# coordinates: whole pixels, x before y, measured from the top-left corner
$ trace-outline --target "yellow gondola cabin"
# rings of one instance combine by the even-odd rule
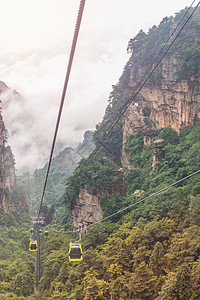
[[[69,248],[69,259],[70,263],[71,261],[74,262],[72,261],[76,262],[77,260],[77,262],[82,260],[83,259],[82,254],[82,248],[80,243],[76,242],[74,243],[70,243]]]
[[[37,240],[33,240],[35,241],[30,241],[29,247],[29,251],[37,251],[38,247],[37,242]]]

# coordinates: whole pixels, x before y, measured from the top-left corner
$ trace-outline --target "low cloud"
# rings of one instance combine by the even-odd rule
[[[79,2],[79,0],[60,1],[38,0],[12,0],[0,1],[1,7],[0,32],[1,37],[0,56],[0,79],[12,89],[1,95],[3,108],[3,115],[8,133],[8,144],[12,147],[16,162],[16,167],[19,173],[30,171],[43,166],[49,157],[64,81]],[[71,73],[58,135],[57,146],[61,147],[76,146],[83,138],[83,133],[89,129],[93,130],[96,124],[100,122],[103,116],[112,85],[117,83],[125,65],[129,58],[126,53],[126,49],[129,39],[135,36],[141,28],[145,30],[161,21],[165,16],[169,16],[183,8],[189,2],[185,0],[169,1],[162,2],[157,0],[142,2],[114,0],[105,0],[97,1],[93,0],[86,3],[76,51]],[[17,98],[16,93],[11,90],[16,90],[22,96]]]
[[[8,131],[8,142],[11,146],[16,160],[16,167],[19,174],[28,171],[32,171],[36,168],[42,167],[49,157],[62,92],[68,57],[63,53],[48,57],[43,53],[32,56],[26,56],[21,59],[16,58],[15,64],[11,63],[9,67],[9,72],[6,73],[7,67],[0,69],[4,74],[4,81],[11,89],[1,94],[3,113],[4,120]],[[117,68],[117,57],[108,52],[97,58],[95,62],[88,59],[78,59],[74,64],[69,83],[59,129],[57,143],[61,146],[66,147],[71,146],[75,147],[78,143],[82,141],[84,132],[89,129],[93,130],[98,122],[102,119],[113,80],[112,72]],[[19,92],[21,96],[13,92],[14,88]],[[116,73],[116,81],[119,76]]]

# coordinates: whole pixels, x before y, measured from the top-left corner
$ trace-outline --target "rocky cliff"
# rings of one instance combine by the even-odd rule
[[[195,120],[200,118],[200,92],[195,92],[191,89],[186,81],[169,81],[163,80],[161,86],[147,85],[140,92],[135,101],[133,101],[126,111],[123,118],[123,147],[126,142],[126,136],[137,133],[140,129],[148,136],[150,136],[159,129],[170,126],[178,132],[185,126],[191,125]],[[123,168],[130,168],[126,153],[122,149],[122,162]],[[129,87],[129,92],[132,90]],[[162,65],[166,68],[168,66]],[[131,86],[134,86],[133,82]],[[167,61],[165,61],[166,65]]]
[[[185,12],[184,10],[174,17],[164,18],[158,26],[154,26],[146,33],[141,30],[134,38],[130,39],[127,49],[131,56],[117,85],[113,86],[113,90],[110,95],[109,102],[102,122],[98,125],[94,136],[98,147],[98,142],[104,140],[102,153],[118,164],[121,159],[124,175],[128,170],[136,168],[130,161],[129,154],[124,150],[127,139],[130,135],[134,135],[141,130],[144,134],[144,144],[153,142],[153,138],[156,136],[159,129],[170,126],[179,133],[184,126],[189,126],[196,120],[200,119],[200,78],[199,74],[200,66],[200,10],[193,17],[192,21],[188,22],[187,26],[171,48],[161,61],[139,93],[135,93],[149,75],[161,56],[159,52],[168,40],[167,46],[174,37],[175,33],[170,37]],[[96,197],[88,196],[87,192],[82,190],[76,200],[73,211],[74,219],[74,227],[78,228],[86,224],[101,218],[101,210]],[[164,140],[159,139],[154,143],[153,156],[153,162],[151,170],[155,168],[155,164],[161,159],[163,148],[165,144]],[[104,138],[105,134],[126,106],[130,99],[132,100],[122,117],[111,132]],[[111,157],[114,152],[116,157]],[[94,209],[92,209],[92,203],[94,203]]]
[[[124,182],[122,169],[115,171],[114,170],[110,176],[112,179],[108,187],[104,189],[93,188],[93,190],[87,186],[80,188],[78,197],[74,201],[72,210],[73,220],[73,230],[79,230],[86,233],[88,225],[93,223],[100,222],[103,216],[103,212],[100,204],[102,197],[110,198],[116,194],[124,196],[126,193],[126,185]]]
[[[177,24],[177,20],[179,20],[182,12],[174,18],[166,18],[160,23],[158,27],[154,26],[150,29],[147,34],[141,30],[136,37],[130,40],[128,48],[132,54],[121,79],[120,83],[133,100],[123,116],[123,137],[122,162],[123,168],[128,169],[132,167],[129,164],[127,156],[123,149],[126,142],[126,136],[137,133],[140,129],[145,135],[150,137],[154,133],[160,129],[169,126],[176,130],[178,134],[184,126],[190,126],[195,120],[200,119],[200,78],[199,74],[200,66],[199,60],[200,56],[199,45],[199,36],[200,32],[199,25],[199,21],[200,11],[198,13],[181,34],[173,46],[163,58],[146,83],[135,97],[135,92],[141,85],[144,80],[156,64],[154,61],[158,52],[164,46],[164,39],[167,40]]]
[[[86,188],[84,189],[80,189],[79,195],[77,199],[75,200],[74,207],[72,210],[73,220],[73,230],[79,230],[82,232],[86,232],[87,230],[87,226],[92,223],[97,222],[98,222],[102,219],[103,215],[102,210],[99,203],[100,195],[95,195],[88,192]]]
[[[2,210],[6,213],[8,211],[8,207],[11,189],[15,186],[16,182],[15,171],[15,164],[11,149],[9,146],[5,147],[6,139],[6,131],[5,127],[1,113],[0,114],[0,210]]]

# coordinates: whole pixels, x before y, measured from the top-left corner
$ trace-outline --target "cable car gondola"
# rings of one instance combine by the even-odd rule
[[[81,261],[83,259],[82,254],[82,249],[81,244],[77,242],[73,243],[71,242],[69,246],[69,260],[70,262],[77,261]]]
[[[33,240],[35,241],[31,240],[29,246],[29,251],[37,251],[38,247],[37,242],[37,240]]]

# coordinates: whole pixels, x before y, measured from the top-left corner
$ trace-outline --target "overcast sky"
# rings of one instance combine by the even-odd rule
[[[12,95],[2,95],[4,105],[3,116],[8,132],[8,143],[12,148],[16,161],[17,173],[29,171],[42,166],[49,156],[61,96],[76,19],[80,1],[76,0],[0,0],[1,13],[0,22],[0,81],[4,81],[10,88],[18,91],[24,99],[22,103],[12,99]],[[136,1],[132,0],[86,0],[86,3],[69,84],[59,131],[58,140],[63,146],[75,146],[82,141],[84,132],[89,129],[94,129],[96,124],[101,121],[107,104],[107,100],[113,84],[117,83],[125,65],[129,57],[126,50],[129,39],[135,36],[141,28],[145,31],[154,25],[158,25],[165,16],[170,16],[191,4],[192,0],[169,0],[165,1],[155,0]],[[8,97],[12,100],[7,106]]]

